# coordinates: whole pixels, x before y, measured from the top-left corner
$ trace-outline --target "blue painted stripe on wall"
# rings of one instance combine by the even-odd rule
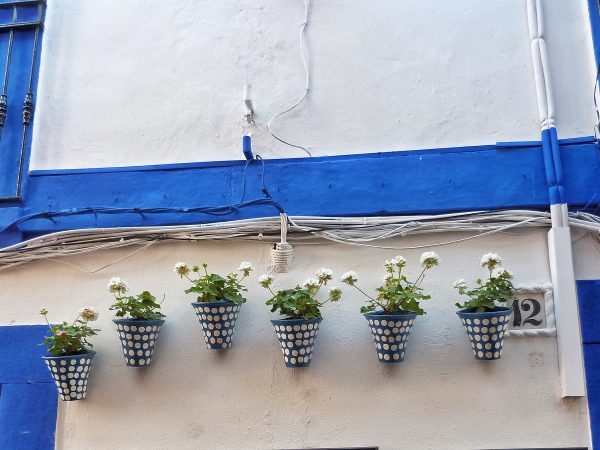
[[[583,345],[586,379],[586,386],[589,410],[593,448],[600,448],[600,333],[598,325],[600,322],[600,280],[577,280],[578,301]]]
[[[46,354],[46,347],[39,345],[43,340],[48,331],[47,325],[20,325],[18,326],[6,326],[0,327],[0,384],[6,383],[39,382],[53,382],[48,370],[40,358]]]
[[[56,387],[41,357],[45,352],[45,347],[38,346],[48,329],[45,325],[0,326],[0,449],[21,450],[54,450],[57,407],[58,397]]]
[[[592,36],[593,45],[596,63],[598,64],[600,61],[600,12],[598,2],[598,0],[588,0],[588,7]]]
[[[600,344],[600,280],[582,280],[577,282],[578,295],[579,301],[579,308],[582,313],[580,319],[582,334],[582,340],[584,344]]]
[[[31,384],[6,384],[1,386],[0,399],[0,448],[7,450],[53,450],[55,446],[55,437],[57,402],[57,391],[54,383],[35,383]]]
[[[403,214],[512,208],[534,208],[547,209],[551,203],[541,148],[517,147],[506,150],[486,146],[463,151],[403,152],[324,158],[307,158],[265,161],[266,170],[265,181],[271,195],[291,215],[354,216],[358,215]],[[31,177],[24,214],[52,211],[67,211],[90,206],[101,207],[134,208],[218,206],[237,203],[241,197],[244,166],[238,164],[157,168],[130,171],[107,169],[91,172],[87,170],[47,174],[38,172]],[[245,208],[224,217],[180,212],[153,214],[103,214],[34,220],[21,224],[20,228],[24,233],[34,234],[74,228],[162,225],[207,222],[276,215],[277,211],[270,207]],[[571,205],[587,205],[595,198],[600,200],[600,152],[595,144],[579,143],[560,147],[567,201]],[[261,164],[255,161],[248,169],[246,199],[261,198]]]

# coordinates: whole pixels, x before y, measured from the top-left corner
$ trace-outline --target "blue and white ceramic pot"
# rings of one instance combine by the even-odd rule
[[[281,346],[286,366],[292,368],[308,367],[310,365],[314,346],[314,343],[322,318],[314,318],[312,319],[289,319],[271,320]]]
[[[369,326],[374,339],[379,361],[385,363],[398,363],[404,360],[407,345],[407,341],[413,324],[417,314],[410,312],[400,310],[394,314],[387,314],[383,311],[377,311],[364,314]]]
[[[142,367],[150,365],[156,341],[158,337],[161,327],[164,323],[164,320],[119,319],[114,319],[121,342],[124,356],[127,365],[133,367]]]
[[[472,347],[476,360],[495,360],[500,358],[502,353],[504,335],[508,328],[512,309],[507,307],[498,307],[496,311],[486,312],[468,312],[463,309],[456,311],[464,326]]]
[[[71,401],[85,399],[89,373],[95,352],[88,349],[87,353],[65,356],[54,357],[50,356],[42,357],[48,368],[56,384],[61,400],[66,401]]]
[[[227,349],[231,347],[235,325],[242,305],[227,301],[216,301],[214,302],[193,302],[191,304],[195,311],[202,328],[207,347],[209,349]]]

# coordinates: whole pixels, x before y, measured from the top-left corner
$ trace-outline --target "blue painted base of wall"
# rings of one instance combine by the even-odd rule
[[[578,297],[585,365],[586,381],[590,420],[590,424],[592,435],[592,443],[594,448],[600,448],[600,327],[597,326],[600,322],[600,280],[581,280],[577,282]]]
[[[54,450],[57,406],[58,397],[56,387],[41,358],[45,353],[45,347],[39,346],[47,332],[47,326],[8,326],[0,327],[0,449],[13,450]]]

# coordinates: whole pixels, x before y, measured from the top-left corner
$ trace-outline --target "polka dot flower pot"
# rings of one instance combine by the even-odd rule
[[[217,301],[215,302],[195,302],[191,303],[195,311],[202,328],[206,344],[208,349],[227,349],[231,347],[232,343],[234,328],[242,305],[227,301]]]
[[[472,347],[476,360],[495,360],[500,358],[502,353],[504,335],[508,327],[512,309],[504,307],[496,311],[476,313],[478,312],[468,312],[463,309],[457,312],[464,326]]]
[[[61,400],[66,401],[71,401],[85,399],[89,373],[95,353],[93,350],[86,353],[77,355],[54,357],[48,356],[42,357],[51,373],[57,387]]]
[[[383,310],[364,314],[370,328],[374,339],[379,361],[385,363],[398,363],[404,360],[407,345],[407,341],[413,324],[417,314],[410,312],[402,311],[397,314],[386,314]]]
[[[123,353],[127,366],[136,367],[142,367],[150,365],[156,341],[158,337],[161,327],[164,323],[164,320],[150,320],[128,319],[115,319],[113,321],[116,325],[122,345]]]
[[[271,320],[274,327],[281,346],[286,366],[290,368],[310,367],[314,343],[322,318],[315,318],[313,319],[291,319]]]

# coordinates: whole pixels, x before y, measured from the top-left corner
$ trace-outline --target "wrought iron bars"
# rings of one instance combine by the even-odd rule
[[[0,96],[0,140],[6,120],[8,111],[8,97],[7,93],[11,60],[14,44],[15,31],[34,30],[34,39],[27,88],[24,98],[22,110],[22,129],[21,142],[18,157],[19,161],[17,169],[17,174],[14,197],[0,197],[0,201],[19,200],[22,191],[23,173],[27,149],[29,128],[32,121],[34,109],[34,101],[33,88],[40,34],[43,27],[43,17],[46,4],[45,0],[17,0],[10,2],[0,3],[0,9],[12,8],[12,20],[8,23],[0,23],[0,33],[8,31],[9,35],[6,56],[4,76],[2,83],[2,92]],[[37,16],[35,21],[17,21],[19,7],[31,7],[37,5]]]

